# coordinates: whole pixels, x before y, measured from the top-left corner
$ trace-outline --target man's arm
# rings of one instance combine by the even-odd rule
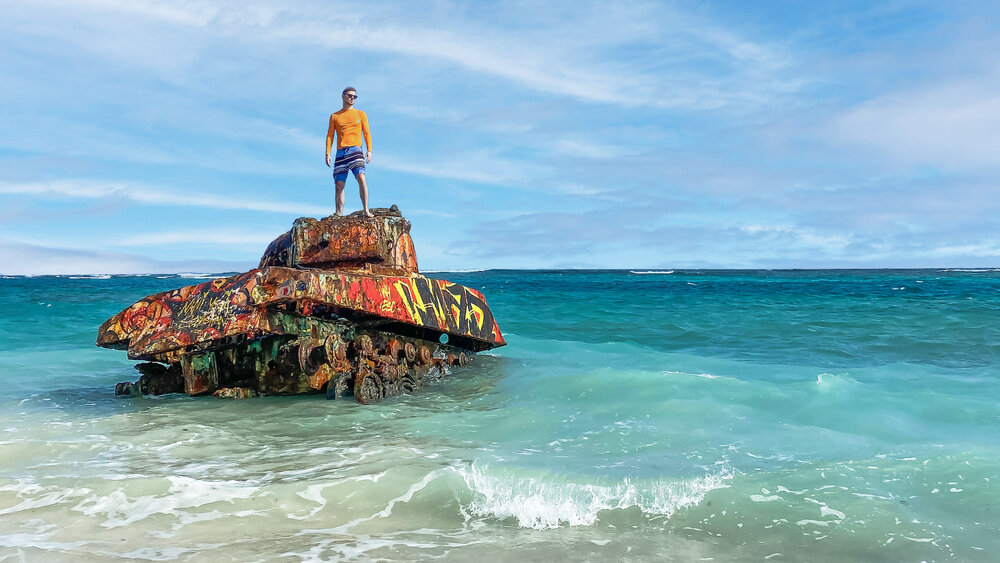
[[[361,119],[362,131],[367,148],[366,163],[370,162],[373,156],[372,140],[366,113],[361,112]]]
[[[336,131],[334,116],[332,113],[329,120],[328,130],[326,140],[326,164],[329,168],[331,165],[331,151],[332,143],[334,139],[335,129]]]

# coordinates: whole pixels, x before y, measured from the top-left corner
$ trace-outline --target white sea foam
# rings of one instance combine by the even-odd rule
[[[191,555],[212,547],[219,547],[224,544],[218,544],[211,546],[201,545],[196,548],[189,548],[175,547],[141,548],[132,552],[122,553],[120,557],[124,559],[138,559],[154,561],[165,561],[176,560],[186,555]]]
[[[797,490],[792,490],[780,485],[776,488],[778,492],[783,492],[797,495],[801,495],[809,491],[809,489],[805,489],[796,491]]]
[[[324,490],[349,482],[356,482],[369,481],[376,484],[382,477],[386,475],[387,471],[383,471],[375,474],[361,475],[336,481],[317,484],[308,486],[304,491],[300,491],[296,494],[305,500],[315,503],[317,506],[307,513],[302,515],[288,513],[288,518],[299,520],[304,520],[313,517],[327,505],[327,499],[323,495]]]
[[[661,372],[665,375],[681,375],[694,376],[705,379],[719,379],[721,376],[716,375],[708,373],[696,373],[680,371],[674,371],[668,370],[668,371]]]
[[[29,547],[48,551],[61,552],[72,552],[85,546],[89,543],[85,541],[69,542],[59,542],[49,540],[52,534],[50,529],[43,532],[33,533],[17,533],[6,535],[0,535],[0,546],[17,548],[19,551]],[[23,550],[20,558],[15,560],[25,561]],[[7,561],[6,557],[3,561]]]
[[[556,528],[563,525],[586,526],[596,523],[600,511],[636,507],[648,514],[668,517],[679,509],[699,504],[706,493],[714,489],[727,487],[732,475],[731,470],[694,479],[673,481],[626,479],[613,484],[573,483],[546,477],[523,477],[494,471],[489,466],[472,465],[456,468],[475,497],[467,509],[474,514],[502,519],[515,519],[521,527],[539,529]]]
[[[824,517],[829,516],[833,516],[838,519],[842,520],[846,518],[845,514],[843,512],[830,508],[826,505],[820,506],[821,516]]]
[[[941,271],[946,272],[971,273],[976,273],[991,272],[1000,271],[1000,269],[992,268],[953,268],[951,269],[945,269]]]
[[[663,271],[630,271],[631,274],[640,275],[669,275],[674,273],[674,270],[665,270]]]
[[[18,504],[0,510],[0,515],[4,515],[35,511],[37,509],[61,504],[68,501],[73,502],[76,498],[88,496],[92,490],[84,488],[70,488],[44,487],[31,481],[19,480],[14,483],[1,487],[0,491],[10,491],[15,493],[17,497],[23,499]]]
[[[817,376],[817,384],[822,390],[826,391],[834,389],[842,389],[852,385],[857,385],[858,381],[845,374],[822,373]]]
[[[101,496],[91,496],[72,508],[88,516],[103,516],[107,519],[100,524],[108,529],[128,525],[156,514],[170,514],[177,515],[184,509],[198,507],[216,502],[227,502],[237,499],[245,499],[251,497],[259,488],[234,481],[206,481],[180,476],[167,476],[171,484],[168,493],[161,495],[147,495],[130,498],[123,489],[118,489],[107,495]]]
[[[109,274],[99,274],[95,275],[86,275],[72,276],[68,276],[69,279],[73,279],[77,280],[81,279],[104,280],[111,279],[112,276]]]
[[[414,484],[403,494],[391,500],[383,510],[376,514],[371,518],[379,517],[383,518],[387,517],[391,514],[394,507],[397,503],[408,503],[417,492],[419,492],[440,476],[442,470],[437,470],[429,473],[420,481]]]
[[[218,278],[227,277],[227,275],[223,273],[202,273],[187,272],[175,274],[180,278],[198,279],[214,279]]]

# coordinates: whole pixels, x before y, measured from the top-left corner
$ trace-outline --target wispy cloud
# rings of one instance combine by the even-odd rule
[[[835,117],[830,126],[831,137],[838,141],[876,150],[882,155],[901,163],[956,169],[971,167],[1000,169],[996,149],[1000,144],[1000,98],[997,94],[1000,81],[981,80],[954,82],[895,92],[860,104]]]
[[[16,183],[0,181],[0,194],[16,194],[49,197],[66,197],[86,199],[97,199],[110,198],[134,202],[139,204],[202,207],[219,209],[261,211],[288,214],[326,216],[330,210],[326,207],[294,202],[248,198],[243,195],[219,196],[187,193],[150,185],[112,181],[105,182],[94,180],[56,180],[45,182],[30,182]]]
[[[802,80],[776,75],[787,64],[788,56],[780,46],[764,44],[715,25],[695,15],[661,5],[642,3],[609,4],[601,2],[522,6],[547,23],[542,27],[528,25],[514,7],[494,6],[484,10],[485,20],[469,17],[465,4],[448,2],[411,8],[404,3],[375,7],[369,15],[350,17],[341,7],[299,3],[275,5],[264,2],[244,2],[239,8],[208,2],[165,3],[154,1],[119,2],[108,0],[91,0],[83,2],[55,2],[71,10],[89,10],[161,21],[166,24],[196,28],[211,27],[217,33],[244,40],[267,41],[399,55],[422,61],[440,61],[540,91],[588,101],[629,106],[715,108],[732,104],[757,104],[775,95],[796,90]],[[627,52],[634,49],[669,52],[654,69],[634,64],[626,57],[607,56],[607,52]],[[699,71],[696,62],[714,62],[715,73]],[[717,71],[721,68],[728,69],[722,81]]]
[[[78,274],[82,275],[111,274],[173,273],[189,271],[219,272],[244,271],[254,267],[255,263],[236,261],[193,259],[184,261],[169,261],[157,260],[135,254],[93,251],[84,249],[51,247],[0,239],[0,275],[45,275]]]
[[[609,160],[619,158],[625,153],[627,149],[621,145],[599,143],[593,142],[589,142],[574,138],[563,138],[555,142],[551,148],[565,155],[581,158],[601,160]]]
[[[377,165],[396,171],[439,179],[458,180],[494,185],[509,185],[513,183],[521,183],[552,172],[545,167],[528,161],[509,159],[485,150],[459,152],[448,155],[450,158],[421,162],[412,162],[393,156],[379,158]]]
[[[278,228],[251,230],[244,228],[232,229],[188,229],[169,231],[154,231],[116,237],[106,244],[113,246],[151,246],[175,244],[181,243],[199,245],[250,245],[263,249],[282,231]]]

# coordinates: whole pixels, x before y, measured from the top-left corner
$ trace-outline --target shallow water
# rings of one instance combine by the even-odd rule
[[[50,277],[0,279],[0,537],[0,559],[87,561],[119,557],[153,560],[594,560],[997,560],[1000,556],[1000,271],[679,271],[644,275],[627,271],[494,271],[433,274],[483,290],[509,343],[415,394],[368,405],[309,397],[225,401],[176,395],[132,400],[113,397],[113,383],[137,377],[123,353],[92,346],[102,320],[147,294],[202,280],[172,276],[81,279]]]

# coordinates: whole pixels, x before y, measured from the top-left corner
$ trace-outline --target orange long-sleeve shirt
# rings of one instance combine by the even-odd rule
[[[330,117],[326,142],[326,154],[330,155],[334,135],[337,135],[337,149],[352,146],[361,146],[363,137],[368,151],[372,151],[372,142],[366,113],[353,107],[349,109],[342,109],[334,113]]]

